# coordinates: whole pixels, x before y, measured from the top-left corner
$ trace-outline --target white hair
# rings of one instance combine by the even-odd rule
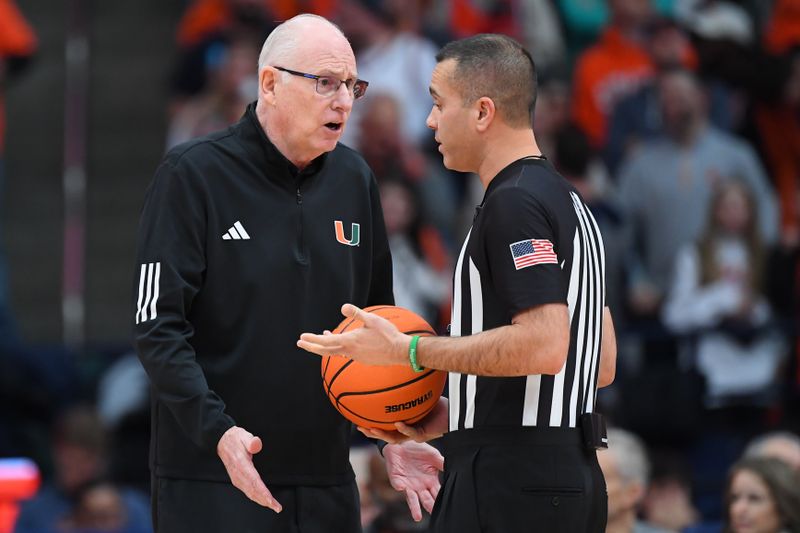
[[[636,482],[645,488],[649,480],[650,470],[650,465],[646,449],[641,439],[632,433],[618,428],[612,428],[607,430],[608,444],[608,449],[600,453],[613,453],[617,469],[621,478],[629,482]]]
[[[784,442],[789,446],[794,448],[800,452],[800,436],[794,434],[788,431],[775,431],[758,436],[753,439],[747,446],[743,455],[745,457],[756,457],[765,456],[764,452],[768,445],[774,442]]]
[[[258,62],[258,71],[266,67],[290,61],[298,45],[300,36],[297,27],[307,21],[315,20],[324,22],[337,31],[340,35],[346,39],[346,37],[340,28],[325,18],[314,14],[300,14],[278,25],[269,35],[265,41],[261,50]]]

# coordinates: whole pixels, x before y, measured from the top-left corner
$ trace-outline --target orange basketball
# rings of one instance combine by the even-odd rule
[[[335,408],[345,417],[358,426],[390,430],[395,429],[394,423],[400,421],[411,424],[420,420],[431,411],[436,404],[443,390],[448,373],[442,371],[427,369],[420,373],[414,372],[410,364],[391,366],[371,366],[350,359],[344,355],[322,356],[321,368],[324,390]],[[393,306],[372,306],[363,311],[377,314],[393,323],[401,331],[409,335],[435,336],[433,329],[422,317],[404,308]],[[363,322],[347,317],[332,333],[342,333],[363,327]]]

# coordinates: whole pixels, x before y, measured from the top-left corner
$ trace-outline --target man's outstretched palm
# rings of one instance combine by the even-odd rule
[[[401,444],[388,444],[383,451],[386,462],[387,471],[391,485],[396,490],[404,492],[412,517],[415,521],[420,521],[422,517],[421,506],[431,514],[435,500],[440,488],[439,474],[444,468],[444,459],[437,449],[427,444],[410,441]]]

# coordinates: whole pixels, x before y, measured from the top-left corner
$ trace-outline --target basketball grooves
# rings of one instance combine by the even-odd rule
[[[331,389],[333,384],[338,377],[353,361],[352,359],[343,365],[335,374],[331,379],[330,382],[326,382],[327,369],[330,362],[330,358],[327,359],[325,369],[325,374],[323,374],[323,385],[327,387],[327,395],[331,397]],[[433,337],[437,334],[431,330],[413,330],[404,332],[406,334],[419,334],[426,333]],[[384,392],[382,391],[368,391],[370,392],[350,393],[348,394],[365,394],[373,392]],[[353,323],[351,322],[344,327],[340,333],[344,333],[346,329]],[[339,398],[340,396],[335,398],[338,406],[339,403]],[[421,378],[416,379],[405,383],[412,383]],[[430,372],[429,372],[420,377],[426,377]]]
[[[353,411],[345,406],[340,404],[340,408],[342,408],[356,417],[366,421],[371,422],[385,424],[392,424],[395,422],[391,421],[376,420],[367,418]],[[410,421],[417,421],[422,419],[426,415],[431,412],[437,403],[438,402],[432,402],[430,406],[423,412],[417,415],[402,420],[402,422],[407,423]]]
[[[426,333],[430,335],[431,336],[436,336],[435,332],[431,330],[412,330],[410,331],[403,331],[404,334],[413,335],[421,334]]]
[[[408,365],[402,362],[393,364],[396,371],[388,368],[372,370],[369,366],[362,363],[351,366],[355,361],[342,352],[327,356],[322,367],[323,391],[340,413],[357,425],[391,428],[396,421],[412,424],[427,416],[437,404],[443,384],[438,370],[426,369],[418,374],[413,373]],[[436,336],[434,329],[419,316],[408,310],[390,304],[361,310],[374,313],[391,322],[402,334],[426,337]],[[365,324],[354,316],[343,320],[331,333],[338,334],[354,331]],[[404,409],[388,410],[384,414],[384,405],[399,403],[397,407],[412,396],[415,400]],[[364,415],[384,417],[384,419],[368,418]],[[432,399],[433,389],[436,389],[436,399]],[[370,386],[379,388],[368,390],[362,390]],[[335,356],[343,359],[331,361]],[[334,384],[339,392],[334,394]]]
[[[328,383],[327,378],[327,370],[330,363],[330,356],[325,363],[325,368],[323,374],[323,386],[327,388],[326,394],[330,397],[331,395],[331,388],[337,378],[354,360],[350,360],[341,367],[334,375]],[[414,335],[426,333],[432,336],[436,336],[435,332],[431,330],[412,330],[410,331],[405,331],[402,333]],[[343,333],[347,331],[350,326],[357,320],[353,317],[342,329],[339,333]],[[369,313],[373,313],[380,310],[395,307],[393,306],[381,306],[369,310]],[[336,399],[337,405],[339,402],[338,397]]]
[[[413,379],[389,388],[365,391],[353,392],[348,392],[342,393],[335,398],[338,404],[340,399],[346,396],[352,396],[373,394],[387,392],[398,389],[417,382],[427,377],[435,371],[431,369],[424,373]]]

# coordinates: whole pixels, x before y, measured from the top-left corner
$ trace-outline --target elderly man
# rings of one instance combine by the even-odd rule
[[[355,100],[364,94],[368,83],[358,79],[353,51],[341,31],[323,18],[303,14],[280,25],[268,38],[259,57],[259,101],[249,106],[240,121],[226,130],[178,146],[167,154],[147,192],[140,222],[134,295],[135,343],[153,386],[151,455],[153,516],[157,532],[351,532],[360,530],[358,494],[348,456],[351,425],[333,409],[322,390],[318,358],[299,350],[294,342],[301,331],[330,328],[340,320],[339,308],[345,300],[367,305],[393,303],[391,261],[374,175],[359,155],[338,143]],[[426,478],[434,487],[438,482],[434,474]]]
[[[795,470],[800,472],[800,436],[788,431],[775,431],[758,436],[751,441],[746,448],[744,453],[744,457],[772,457],[783,461]]]
[[[607,533],[667,533],[665,530],[651,526],[637,520],[637,510],[645,494],[649,478],[650,466],[645,447],[638,437],[627,431],[615,428],[608,430],[608,449],[598,455],[598,460],[605,478],[608,496],[608,518]]]

